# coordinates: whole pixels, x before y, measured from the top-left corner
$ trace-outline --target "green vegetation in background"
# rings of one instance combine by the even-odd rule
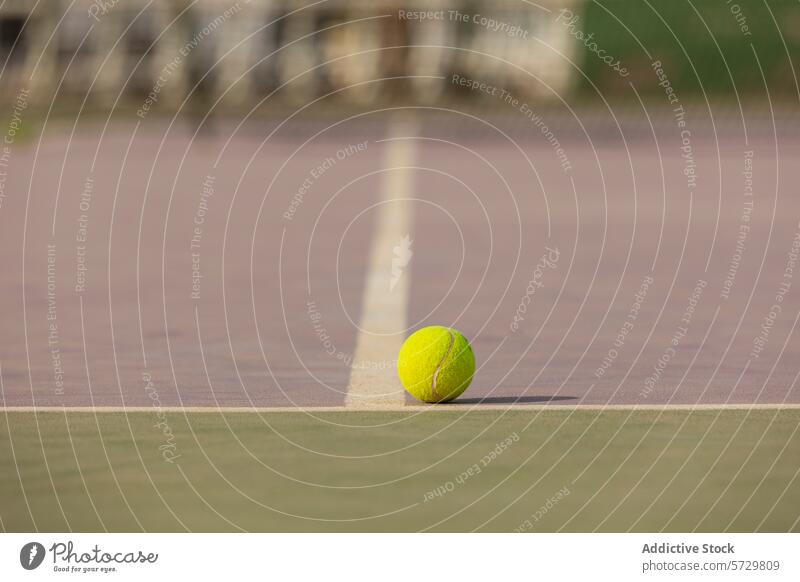
[[[581,46],[581,66],[588,79],[581,77],[579,86],[582,93],[595,93],[590,81],[607,97],[619,93],[630,94],[629,81],[642,93],[664,93],[651,66],[653,61],[660,60],[672,86],[679,96],[700,97],[703,89],[710,97],[735,99],[734,86],[742,98],[763,98],[766,94],[759,62],[771,96],[781,98],[797,98],[797,88],[793,68],[800,67],[800,4],[795,0],[609,0],[589,0],[575,27],[587,34],[593,33],[598,46],[620,61],[631,73],[623,78],[586,47]],[[649,58],[642,46],[651,54]]]
[[[5,531],[131,531],[148,530],[373,531],[377,530],[604,531],[780,531],[799,530],[800,492],[796,479],[800,465],[800,410],[652,411],[467,411],[455,409],[430,413],[378,412],[298,413],[167,413],[168,439],[156,413],[9,412],[0,416],[0,523]]]

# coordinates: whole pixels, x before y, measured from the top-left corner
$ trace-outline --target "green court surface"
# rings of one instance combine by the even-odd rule
[[[325,412],[312,417],[302,412],[248,413],[168,413],[161,428],[156,413],[14,412],[0,413],[0,518],[5,531],[133,531],[234,530],[283,531],[516,531],[799,531],[800,497],[797,475],[800,464],[800,410],[605,411],[576,409],[552,411],[442,410],[427,412]],[[178,455],[172,463],[164,461],[164,449]]]

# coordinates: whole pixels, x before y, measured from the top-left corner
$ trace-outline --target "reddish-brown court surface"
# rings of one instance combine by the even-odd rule
[[[434,323],[456,327],[471,339],[479,366],[462,404],[800,404],[796,381],[800,345],[795,330],[800,306],[800,200],[798,196],[800,139],[793,125],[764,117],[751,124],[696,121],[687,139],[670,118],[592,121],[563,115],[545,129],[526,119],[480,119],[461,112],[426,111],[408,129],[415,163],[401,169],[386,166],[392,114],[378,112],[332,121],[254,122],[242,127],[218,119],[209,132],[160,121],[95,124],[46,127],[42,137],[13,145],[0,210],[0,322],[0,362],[5,406],[145,406],[157,399],[162,406],[344,406],[353,368],[373,368],[395,377],[394,352],[372,362],[353,361],[363,318],[365,286],[375,267],[370,262],[388,173],[408,171],[410,187],[398,197],[412,218],[405,249],[385,248],[385,268],[407,282],[407,296],[397,299],[409,332]]]

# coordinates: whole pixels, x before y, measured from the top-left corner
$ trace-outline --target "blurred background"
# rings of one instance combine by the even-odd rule
[[[793,63],[800,55],[800,4],[795,0],[640,0],[537,0],[320,1],[278,0],[92,0],[7,0],[0,5],[0,99],[13,102],[22,86],[30,90],[30,105],[53,110],[114,111],[137,113],[247,110],[256,114],[271,108],[306,102],[325,96],[324,105],[362,107],[400,101],[423,104],[440,104],[455,100],[480,103],[482,107],[502,108],[502,101],[450,81],[453,73],[507,89],[519,97],[543,103],[566,99],[588,103],[605,100],[636,100],[632,84],[641,96],[664,94],[650,65],[659,59],[669,72],[671,85],[684,101],[696,97],[764,106],[767,93],[774,102],[796,101],[799,91]]]

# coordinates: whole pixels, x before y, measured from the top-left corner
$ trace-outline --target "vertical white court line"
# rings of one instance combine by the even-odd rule
[[[410,139],[390,139],[385,142],[384,167],[375,233],[371,245],[360,324],[345,404],[347,408],[366,409],[404,406],[405,392],[397,376],[396,359],[405,337],[410,274],[403,248],[404,240],[409,240],[412,233],[412,171],[410,167],[414,165],[414,141]],[[391,124],[391,137],[413,137],[413,126],[409,119],[398,119]],[[393,280],[393,258],[395,262],[395,275]]]

